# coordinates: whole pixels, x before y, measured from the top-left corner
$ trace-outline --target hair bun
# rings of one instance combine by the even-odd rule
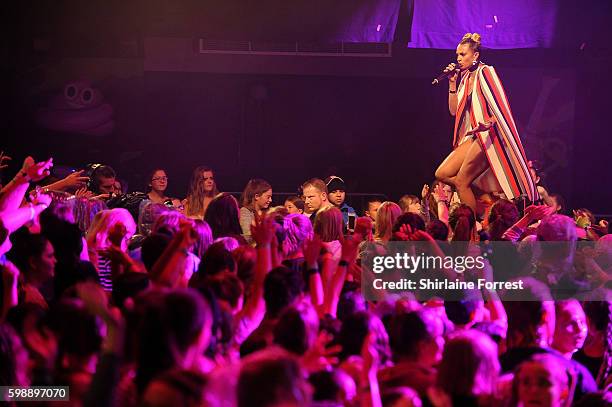
[[[479,44],[481,43],[481,35],[477,33],[467,33],[463,36],[462,41],[468,41],[470,40]]]

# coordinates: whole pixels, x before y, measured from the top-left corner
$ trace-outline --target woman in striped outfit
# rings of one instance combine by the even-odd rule
[[[493,67],[480,62],[480,35],[467,33],[463,38],[456,49],[457,64],[449,64],[445,71],[449,73],[449,112],[455,117],[453,150],[436,171],[436,179],[455,186],[461,201],[476,211],[476,202],[475,189],[481,193],[491,192],[502,194],[510,200],[522,196],[533,202],[539,199],[535,183],[530,174],[525,155],[503,86]]]

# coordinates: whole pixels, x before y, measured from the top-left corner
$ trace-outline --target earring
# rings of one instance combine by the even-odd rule
[[[478,62],[478,60],[474,60],[472,63],[472,65],[476,65]]]

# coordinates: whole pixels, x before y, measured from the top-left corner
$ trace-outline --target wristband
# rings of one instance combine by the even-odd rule
[[[449,93],[452,94],[456,94],[457,93],[456,89],[455,91],[449,90]]]
[[[347,267],[349,266],[349,262],[345,260],[340,260],[338,265],[341,267]]]

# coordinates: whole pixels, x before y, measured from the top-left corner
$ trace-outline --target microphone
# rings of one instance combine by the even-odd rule
[[[442,80],[446,79],[450,76],[455,72],[459,71],[460,70],[456,68],[458,64],[452,63],[453,66],[455,66],[455,69],[450,71],[446,71],[446,69],[432,81],[432,85],[436,85],[440,83]]]

